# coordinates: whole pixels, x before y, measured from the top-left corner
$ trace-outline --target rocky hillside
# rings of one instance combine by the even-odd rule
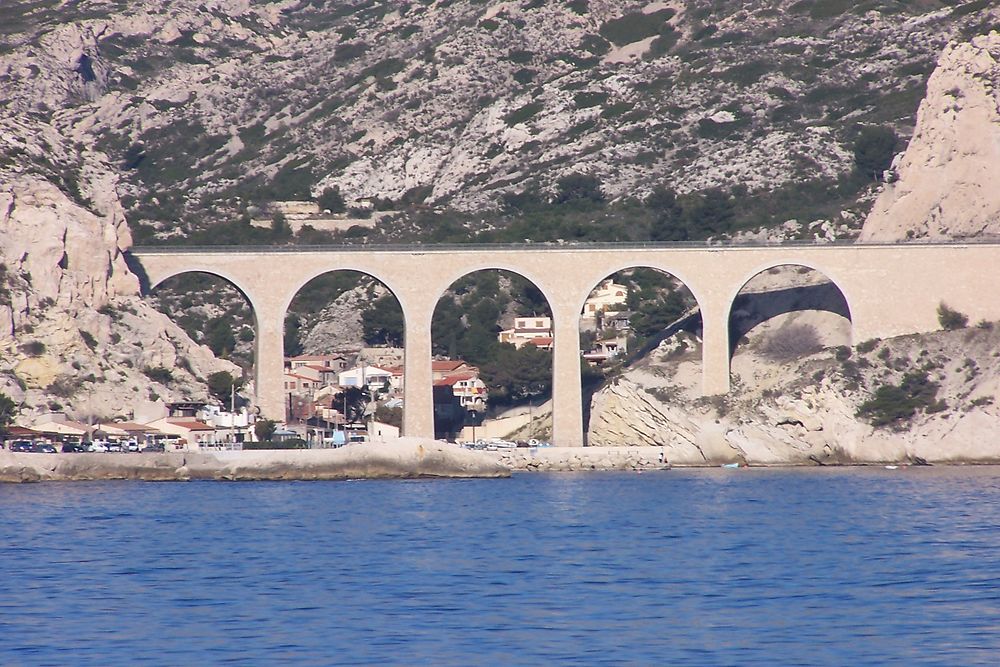
[[[64,411],[78,420],[127,417],[138,401],[206,399],[205,379],[212,373],[225,370],[239,377],[239,367],[216,359],[208,349],[194,344],[176,324],[139,297],[139,281],[128,270],[120,250],[130,243],[121,208],[113,194],[114,178],[97,162],[89,162],[83,171],[91,177],[75,193],[80,201],[74,201],[50,181],[37,175],[22,175],[0,189],[0,390],[18,404],[23,421],[46,411]],[[57,141],[52,141],[46,159],[61,160]],[[39,144],[27,144],[22,150],[37,151]]]
[[[916,131],[905,153],[898,157],[891,172],[892,180],[880,195],[865,225],[862,236],[865,240],[884,241],[911,239],[967,238],[1000,235],[1000,122],[1000,32],[975,37],[971,42],[951,44],[942,55],[938,66],[928,83],[927,94],[919,109]]]
[[[736,462],[753,464],[797,463],[806,465],[875,462],[979,462],[1000,460],[1000,422],[996,400],[1000,384],[1000,364],[996,355],[1000,334],[992,325],[879,341],[864,341],[856,347],[830,346],[804,351],[789,345],[789,340],[808,338],[810,332],[835,332],[840,318],[812,311],[779,317],[754,331],[733,359],[734,389],[728,397],[699,398],[701,343],[685,333],[665,342],[659,351],[606,386],[594,396],[589,433],[590,445],[613,446],[624,444],[666,446],[667,460],[677,465],[700,465]]]
[[[746,191],[832,186],[853,170],[852,149],[858,125],[888,124],[906,137],[936,56],[950,40],[984,31],[997,20],[990,3],[925,0],[913,3],[788,0],[660,2],[587,0],[496,2],[408,2],[292,0],[258,3],[232,0],[125,3],[90,0],[72,3],[14,1],[6,4],[0,75],[5,107],[31,127],[49,121],[70,141],[106,151],[118,171],[130,223],[143,239],[184,235],[213,223],[236,220],[260,200],[305,197],[336,186],[350,205],[372,200],[436,205],[469,210],[497,207],[501,195],[538,188],[550,193],[560,177],[579,170],[597,176],[610,199],[641,194],[665,183],[681,193],[716,186]]]

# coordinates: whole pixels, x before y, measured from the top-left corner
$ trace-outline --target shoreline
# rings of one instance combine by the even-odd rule
[[[0,451],[0,482],[81,481],[107,480],[176,481],[207,480],[231,481],[450,478],[487,478],[510,477],[510,470],[483,454],[438,441],[416,438],[401,438],[394,441],[321,450],[264,450],[205,452],[129,453],[27,453]]]
[[[944,460],[894,459],[862,461],[833,456],[827,461],[808,458],[801,458],[796,460],[757,462],[733,458],[723,458],[700,462],[685,459],[669,461],[667,447],[651,446],[620,446],[616,447],[551,447],[523,448],[485,452],[515,472],[571,472],[595,470],[647,471],[664,469],[759,468],[827,468],[896,466],[900,468],[908,467],[959,466],[999,465],[1000,459],[968,459],[956,458]]]
[[[491,451],[473,451],[440,441],[410,438],[321,450],[259,450],[208,452],[127,453],[23,453],[0,450],[0,483],[119,480],[152,481],[302,481],[378,479],[505,478],[514,474],[544,472],[647,472],[677,469],[745,469],[872,468],[979,467],[1000,464],[1000,460],[956,460],[919,462],[909,460],[817,462],[813,460],[758,463],[733,462],[669,463],[664,447],[546,447]]]

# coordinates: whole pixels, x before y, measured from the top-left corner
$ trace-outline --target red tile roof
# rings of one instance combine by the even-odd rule
[[[454,370],[466,364],[466,362],[459,360],[436,360],[432,362],[432,370],[440,372]]]
[[[215,427],[200,421],[192,419],[168,419],[168,423],[193,431],[204,431],[209,430],[214,431]]]

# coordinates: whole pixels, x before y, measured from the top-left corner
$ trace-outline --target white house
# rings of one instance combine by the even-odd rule
[[[607,279],[591,292],[584,305],[584,309],[581,315],[582,324],[593,328],[597,323],[598,315],[607,310],[618,310],[617,306],[623,306],[626,302],[629,293],[627,286],[615,283],[611,279]]]
[[[195,450],[204,445],[215,445],[217,440],[215,427],[193,418],[187,417],[166,417],[147,424],[167,435],[176,436],[181,440],[175,445],[177,449]]]
[[[393,376],[392,371],[374,366],[367,365],[363,365],[341,372],[337,378],[341,387],[362,387],[367,386],[372,392],[382,391],[384,387],[387,383],[391,383]]]
[[[451,387],[453,395],[458,398],[461,405],[466,408],[480,410],[484,409],[488,396],[487,388],[478,375],[478,370],[452,374],[434,382],[434,387]]]
[[[551,339],[553,335],[551,318],[546,316],[534,316],[530,317],[516,317],[514,323],[514,327],[500,332],[498,336],[500,342],[513,344],[517,349],[538,339],[549,339],[549,347],[551,347]]]
[[[335,373],[344,370],[347,366],[347,358],[341,354],[328,354],[326,355],[303,355],[287,358],[286,363],[290,369],[294,371],[301,367],[309,367],[317,369],[332,369]]]

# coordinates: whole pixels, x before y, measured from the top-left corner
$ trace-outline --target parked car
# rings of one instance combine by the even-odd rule
[[[86,450],[90,452],[105,453],[109,451],[108,447],[106,443],[102,441],[92,441]]]
[[[163,444],[149,444],[142,448],[141,452],[146,453],[151,453],[164,452],[165,449]]]
[[[116,442],[109,442],[107,445],[107,452],[122,452],[123,448],[121,444]]]
[[[72,442],[68,443],[64,443],[61,448],[63,453],[73,453],[84,452],[88,451],[87,447],[82,443],[75,443]]]
[[[134,440],[129,440],[125,446],[126,451],[131,452],[139,452],[140,448],[138,442]]]
[[[11,452],[29,452],[33,451],[33,444],[31,441],[23,440],[15,441],[11,442],[9,448]]]
[[[34,443],[32,447],[31,451],[38,453],[57,453],[57,451],[53,445],[48,443]]]

